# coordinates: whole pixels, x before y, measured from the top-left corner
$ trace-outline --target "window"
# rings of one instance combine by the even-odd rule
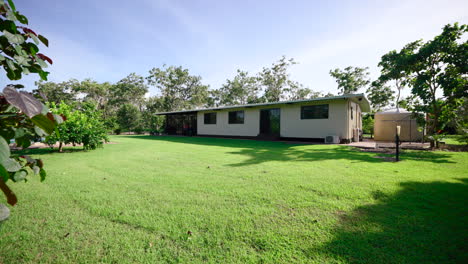
[[[353,107],[351,107],[351,120],[353,120]]]
[[[204,116],[204,124],[216,124],[216,113],[205,113]]]
[[[301,119],[328,119],[329,113],[328,115],[329,110],[329,106],[328,104],[325,104],[321,105],[301,106]]]
[[[230,112],[229,113],[229,124],[244,124],[244,111],[232,111]]]

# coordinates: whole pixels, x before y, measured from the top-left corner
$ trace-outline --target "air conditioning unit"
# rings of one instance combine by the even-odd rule
[[[325,143],[330,144],[339,144],[340,142],[340,138],[338,136],[330,135],[331,136],[326,136],[325,141]]]

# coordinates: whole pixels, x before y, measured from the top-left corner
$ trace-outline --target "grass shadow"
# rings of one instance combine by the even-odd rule
[[[402,189],[394,195],[387,195],[377,190],[373,195],[376,204],[359,207],[349,214],[341,217],[339,224],[334,231],[334,237],[331,241],[320,248],[312,248],[305,253],[311,256],[319,252],[331,255],[346,262],[355,263],[468,263],[468,212],[466,204],[468,200],[468,178],[459,179],[460,182],[405,182],[401,184]]]
[[[51,149],[53,148],[36,148],[16,150],[12,151],[12,154],[17,155],[36,155],[55,154],[53,153],[62,154],[80,152],[85,152],[88,150],[85,150],[81,147],[64,147],[63,152],[59,152],[57,148]]]
[[[235,151],[227,152],[230,154],[241,155],[249,158],[239,163],[230,164],[230,166],[236,167],[252,165],[270,161],[304,161],[309,162],[331,160],[349,160],[357,162],[366,162],[377,163],[386,161],[374,157],[381,154],[370,153],[361,151],[354,147],[339,145],[332,145],[319,144],[310,148],[298,148],[298,146],[304,146],[304,144],[287,143],[275,141],[246,140],[218,138],[198,137],[167,136],[124,136],[126,137],[147,140],[170,142],[212,146],[218,146],[239,149]],[[442,163],[454,163],[446,153],[422,151],[404,151],[401,155],[401,160],[415,160],[423,162]]]

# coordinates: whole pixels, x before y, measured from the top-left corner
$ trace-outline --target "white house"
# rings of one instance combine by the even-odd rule
[[[333,139],[339,142],[346,142],[358,140],[362,126],[362,112],[370,111],[369,103],[363,94],[350,94],[341,96],[325,97],[305,100],[289,101],[229,106],[170,112],[155,113],[159,115],[166,115],[165,129],[168,134],[226,137],[253,138],[320,141]]]

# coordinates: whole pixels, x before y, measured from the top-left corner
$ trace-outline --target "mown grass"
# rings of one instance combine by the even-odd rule
[[[461,139],[462,136],[460,135],[447,135],[442,139],[446,144],[453,145],[466,145],[466,142],[463,142]]]
[[[466,241],[468,234],[468,152],[406,152],[402,154],[402,162],[394,163],[375,158],[375,153],[363,152],[341,145],[301,145],[276,142],[205,138],[134,136],[115,136],[110,139],[116,143],[91,152],[75,151],[60,154],[42,150],[28,151],[44,160],[48,173],[47,181],[40,183],[36,178],[26,183],[10,184],[19,197],[19,204],[12,208],[11,217],[0,229],[0,263],[201,263],[468,263],[468,249]]]

